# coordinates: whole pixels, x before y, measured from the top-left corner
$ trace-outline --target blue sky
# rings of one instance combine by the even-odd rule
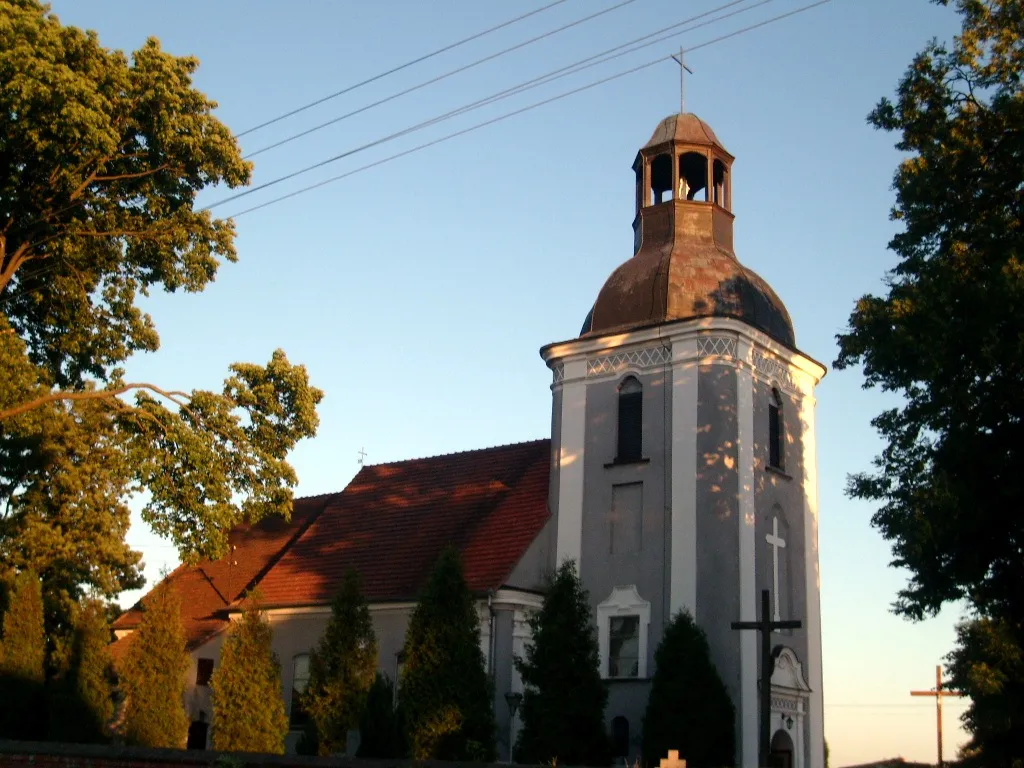
[[[129,375],[177,389],[217,386],[232,360],[264,362],[280,346],[326,391],[319,434],[293,454],[303,495],[342,489],[357,469],[357,452],[364,446],[371,463],[520,441],[550,434],[550,375],[536,352],[547,342],[573,337],[608,273],[631,255],[633,206],[631,162],[660,119],[678,109],[678,67],[666,62],[236,219],[240,263],[223,267],[216,283],[200,296],[155,296],[146,303],[163,338],[160,352],[132,361]],[[955,13],[923,0],[833,0],[829,4],[691,53],[686,106],[708,121],[733,155],[737,254],[771,283],[790,308],[801,350],[828,364],[837,356],[835,340],[859,295],[882,289],[882,275],[891,265],[894,138],[867,127],[865,117],[879,97],[892,93],[911,57],[933,36],[948,40],[958,27]],[[95,29],[105,45],[132,51],[152,34],[172,52],[201,59],[196,84],[220,104],[218,115],[236,132],[543,4],[542,0],[348,3],[307,0],[303,2],[55,0],[52,5],[64,22]],[[926,688],[953,639],[954,608],[934,620],[912,625],[887,611],[905,576],[887,567],[890,550],[868,523],[873,509],[843,496],[846,474],[866,468],[880,445],[868,421],[892,400],[862,389],[859,371],[830,372],[817,391],[826,731],[835,766],[891,756],[935,760],[934,710],[927,701],[908,697],[910,688]],[[255,182],[264,182],[724,3],[720,0],[635,0],[616,11],[257,157]],[[223,216],[536,101],[802,6],[810,0],[772,0],[757,8],[563,81],[384,145],[216,209]],[[553,9],[241,139],[249,151],[614,4],[617,0],[567,0]],[[173,561],[174,551],[138,524],[129,537],[144,550],[151,578]],[[964,704],[947,700],[946,755],[964,739],[955,717]],[[202,202],[214,203],[226,193],[211,190]]]

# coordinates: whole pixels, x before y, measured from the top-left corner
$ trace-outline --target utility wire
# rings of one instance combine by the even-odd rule
[[[241,137],[271,125],[307,110],[313,107],[367,85],[468,43],[566,2],[566,0],[556,0],[532,11],[528,12],[450,44],[335,92],[287,112],[236,134],[235,138]]]
[[[616,74],[518,109],[398,153],[302,188],[233,214],[228,218],[236,218],[367,170],[515,116],[646,69],[670,59],[670,56],[658,58]],[[819,0],[794,10],[768,19],[688,48],[688,52],[695,51],[768,25],[825,4],[832,0]],[[239,196],[220,201],[227,202]]]
[[[258,149],[245,155],[244,159],[248,159],[312,133],[328,126],[342,121],[456,75],[569,29],[575,27],[632,3],[637,0],[621,0],[619,3],[499,51],[395,93],[328,121]]]
[[[548,83],[634,52],[682,33],[676,32],[619,53],[601,58],[611,51],[615,51],[624,46],[617,47],[504,90],[492,95],[353,148],[306,167],[234,194],[206,206],[203,210],[208,210],[249,195],[308,172],[388,142],[456,116]],[[736,5],[747,0],[733,0],[724,5],[665,28],[669,29],[687,24],[723,9]],[[762,5],[773,0],[760,0],[760,2],[739,11],[734,11],[693,26],[683,32],[690,31]],[[659,30],[636,40],[643,40],[664,30]],[[623,46],[634,45],[635,40]]]
[[[748,1],[746,0],[732,0],[732,1],[706,12],[668,26],[562,68],[525,82],[487,98],[446,114],[438,119],[445,119],[497,100],[513,92],[520,92],[556,79],[555,75],[563,72],[565,77],[586,68],[581,65],[692,22],[724,9]],[[507,49],[496,54],[428,81],[322,123],[254,151],[246,155],[247,159],[284,145],[400,97],[464,70],[540,39],[535,38],[519,46]],[[656,40],[625,52],[621,56],[660,41]],[[764,0],[754,5],[734,13],[738,13],[748,10],[773,0]],[[618,57],[613,56],[593,64],[593,66]],[[719,19],[723,19],[735,14],[727,14]],[[551,35],[562,30],[554,30]]]

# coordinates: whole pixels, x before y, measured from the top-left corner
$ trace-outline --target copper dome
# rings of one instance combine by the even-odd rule
[[[738,261],[733,250],[730,178],[732,159],[707,123],[691,114],[680,114],[663,119],[637,157],[638,211],[634,226],[636,237],[636,255],[616,269],[604,284],[581,330],[581,337],[624,332],[677,321],[713,317],[727,317],[743,321],[789,347],[796,347],[792,321],[782,301],[765,281]],[[665,168],[670,166],[671,190],[689,181],[688,190],[709,188],[704,199],[695,199],[692,194],[661,202],[661,191],[668,184]],[[661,182],[655,180],[660,162]]]

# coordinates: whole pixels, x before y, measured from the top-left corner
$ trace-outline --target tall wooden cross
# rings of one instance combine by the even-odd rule
[[[693,74],[693,70],[685,63],[685,50],[681,47],[678,54],[673,54],[671,58],[678,63],[680,70],[680,114],[685,113],[685,77],[686,73]]]
[[[771,680],[774,664],[771,648],[771,631],[782,629],[796,629],[802,626],[801,621],[795,620],[773,621],[770,614],[770,605],[769,590],[765,589],[761,593],[761,608],[760,619],[756,621],[745,621],[731,622],[732,630],[755,630],[761,632],[761,664],[759,728],[759,766],[766,768],[769,764],[771,731],[770,730]]]
[[[929,696],[934,697],[936,701],[937,733],[937,747],[938,767],[942,768],[943,762],[943,742],[942,719],[942,698],[950,696],[960,697],[964,694],[943,688],[942,677],[942,670],[941,665],[936,665],[936,685],[935,690],[927,691],[910,691],[911,696]]]

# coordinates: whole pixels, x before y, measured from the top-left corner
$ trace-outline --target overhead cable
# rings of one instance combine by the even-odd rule
[[[476,124],[346,172],[299,189],[289,193],[232,214],[229,218],[236,218],[337,181],[455,138],[565,98],[649,68],[655,65],[669,60],[671,56],[663,56],[648,62],[585,85]],[[696,51],[809,10],[827,3],[832,0],[819,0],[791,11],[687,48],[688,52]],[[236,199],[241,195],[221,201],[217,205]]]
[[[333,99],[379,80],[473,41],[566,2],[566,0],[555,0],[537,9],[525,13],[409,61],[294,109],[236,134],[236,139],[276,123]]]

